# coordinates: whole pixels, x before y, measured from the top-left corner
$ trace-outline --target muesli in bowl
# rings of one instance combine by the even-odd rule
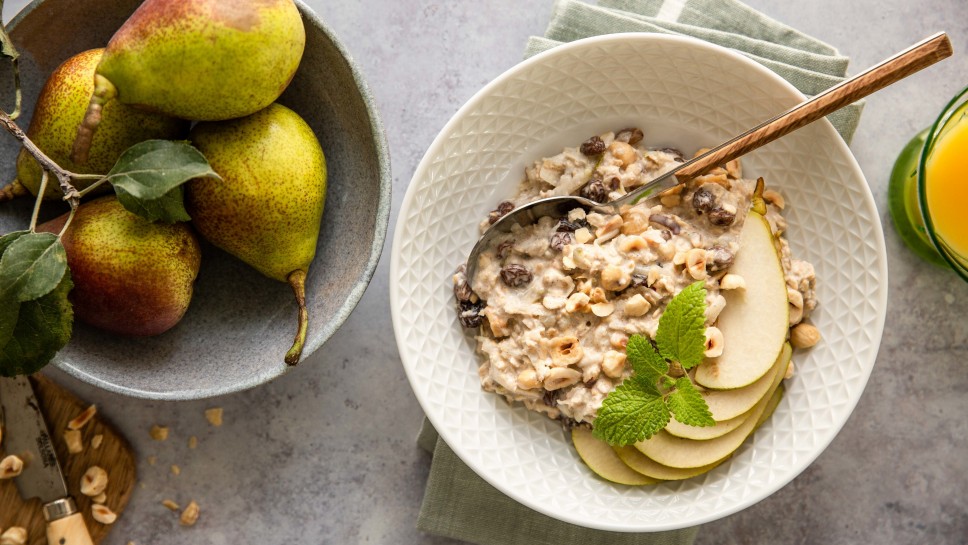
[[[533,225],[512,227],[481,254],[476,275],[469,285],[462,265],[452,279],[460,325],[475,331],[481,387],[574,428],[591,429],[606,397],[634,373],[626,351],[631,336],[656,339],[662,315],[674,297],[692,284],[703,287],[701,358],[689,365],[674,360],[665,375],[672,380],[687,376],[707,403],[708,417],[700,426],[675,412],[662,433],[649,433],[589,456],[587,448],[578,447],[583,459],[605,478],[629,484],[646,484],[601,468],[601,456],[619,458],[636,469],[642,465],[641,454],[622,448],[633,444],[644,455],[680,471],[644,471],[648,482],[696,476],[696,468],[710,469],[733,453],[731,448],[712,449],[706,441],[720,438],[737,447],[762,415],[781,380],[794,372],[787,341],[800,350],[817,343],[820,332],[806,320],[817,305],[814,266],[793,256],[785,238],[784,199],[777,191],[763,188],[763,181],[743,178],[740,160],[734,160],[671,190],[611,215],[575,208],[562,218],[542,217]],[[482,233],[514,207],[545,197],[576,194],[598,202],[613,201],[684,162],[684,154],[678,149],[645,147],[641,128],[628,128],[599,135],[529,165],[515,195],[497,206],[479,226]],[[758,276],[748,291],[746,274],[738,273],[734,265],[743,250],[769,254],[766,267],[751,268],[752,275],[767,275],[764,289]],[[768,224],[766,251],[742,247],[749,213]],[[758,306],[748,317],[727,316],[728,332],[719,328],[731,294],[736,306]],[[757,358],[758,351],[764,354],[754,368],[731,377],[736,359]],[[768,348],[749,346],[743,336],[765,337]],[[775,303],[758,301],[772,285]],[[667,385],[656,392],[667,399],[677,388]],[[675,453],[657,452],[659,443],[670,443]],[[688,449],[709,451],[706,455],[676,454]],[[770,321],[770,307],[777,318],[763,328],[758,320]],[[779,275],[769,279],[770,258]],[[579,435],[575,444],[588,445],[587,435]],[[750,212],[759,200],[760,212]]]

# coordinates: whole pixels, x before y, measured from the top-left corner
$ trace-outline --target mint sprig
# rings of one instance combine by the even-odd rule
[[[660,319],[656,337],[657,350],[649,340],[639,335],[631,336],[626,346],[627,359],[633,371],[632,375],[606,396],[594,423],[594,434],[611,445],[624,446],[648,439],[666,427],[672,417],[683,424],[702,427],[716,425],[707,404],[688,374],[677,377],[670,376],[670,362],[677,362],[685,370],[703,362],[705,347],[705,300],[706,292],[703,281],[699,281],[687,287],[673,298]]]

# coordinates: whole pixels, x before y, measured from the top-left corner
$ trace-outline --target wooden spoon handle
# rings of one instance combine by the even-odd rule
[[[838,84],[806,101],[709,151],[678,170],[674,175],[681,181],[700,175],[710,169],[741,156],[910,75],[951,55],[952,46],[945,32],[939,32],[865,71]]]

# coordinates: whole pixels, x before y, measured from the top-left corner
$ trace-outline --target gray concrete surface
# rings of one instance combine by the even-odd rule
[[[835,45],[853,60],[851,74],[939,29],[950,32],[956,56],[869,99],[852,148],[872,187],[884,224],[890,267],[889,311],[879,357],[865,394],[847,425],[820,458],[788,486],[751,508],[702,528],[697,543],[703,545],[741,543],[898,543],[968,543],[968,285],[952,273],[923,263],[906,250],[892,229],[886,206],[887,179],[894,157],[912,134],[929,124],[951,95],[968,83],[968,11],[963,0],[803,0],[747,0],[753,7]],[[431,459],[413,443],[422,415],[405,379],[392,336],[388,302],[389,242],[372,284],[354,315],[319,353],[289,375],[256,390],[202,402],[164,403],[130,399],[99,391],[54,372],[50,375],[92,402],[131,439],[139,457],[141,480],[126,514],[116,523],[107,545],[127,544],[352,543],[442,545],[456,542],[419,533],[414,527]],[[307,1],[335,29],[361,67],[379,104],[393,155],[395,213],[417,163],[439,129],[476,90],[520,60],[526,37],[544,31],[552,0],[483,0],[479,2],[402,0]],[[198,500],[203,513],[196,527],[185,530],[160,502]],[[202,412],[211,406],[224,407],[226,424],[218,429],[209,427]],[[172,426],[171,438],[162,444],[151,440],[147,431],[155,422]],[[2,13],[6,22],[26,1],[8,1]],[[190,435],[198,435],[199,447],[190,451],[185,443]],[[182,475],[172,476],[169,465],[180,464]]]

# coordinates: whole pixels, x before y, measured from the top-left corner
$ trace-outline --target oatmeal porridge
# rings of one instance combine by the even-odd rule
[[[591,424],[605,396],[632,372],[626,362],[625,345],[633,333],[654,339],[660,316],[671,299],[686,286],[702,280],[706,288],[707,356],[713,357],[722,352],[722,337],[714,325],[726,302],[720,291],[743,288],[743,279],[729,273],[756,181],[743,178],[739,160],[727,163],[681,186],[611,216],[577,208],[560,218],[544,217],[531,226],[514,226],[481,255],[473,285],[468,285],[461,267],[453,277],[460,324],[477,331],[476,342],[481,359],[479,374],[483,388],[569,425]],[[537,161],[525,169],[525,176],[514,197],[499,204],[481,224],[481,233],[516,206],[544,197],[575,194],[600,202],[614,200],[685,161],[682,153],[674,149],[645,148],[640,129],[626,129],[591,137],[581,145]],[[766,218],[775,234],[787,285],[791,328],[806,318],[816,304],[812,264],[793,258],[785,238],[784,201],[778,192],[768,189],[762,194],[767,204]]]

